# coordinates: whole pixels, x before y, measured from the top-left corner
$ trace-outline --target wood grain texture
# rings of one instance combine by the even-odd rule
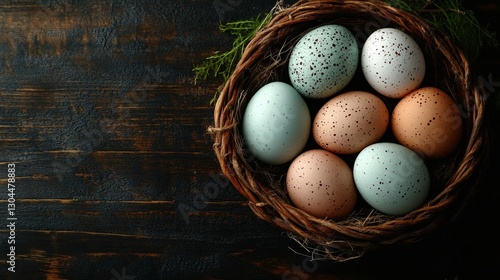
[[[279,230],[257,219],[238,192],[221,176],[206,129],[212,122],[213,107],[209,103],[221,81],[215,78],[195,85],[192,68],[214,51],[229,49],[232,37],[218,31],[218,22],[250,18],[267,11],[274,5],[273,1],[187,0],[103,0],[7,0],[0,3],[0,222],[0,279],[251,279],[386,279],[390,276],[407,279],[469,279],[495,271],[500,262],[497,252],[500,244],[492,228],[499,224],[498,189],[499,148],[493,147],[494,163],[484,167],[491,174],[477,197],[457,220],[419,244],[382,250],[350,263],[312,262],[291,250],[304,252],[301,247]],[[8,272],[9,245],[7,171],[8,163],[16,164],[15,213],[17,219],[15,233],[16,273]],[[469,1],[482,20],[498,30],[498,4],[491,1]],[[500,60],[496,52],[487,52],[481,58],[480,75],[500,81]]]

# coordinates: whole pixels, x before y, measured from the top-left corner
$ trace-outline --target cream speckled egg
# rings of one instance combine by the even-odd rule
[[[424,156],[433,159],[446,157],[456,150],[460,143],[463,132],[463,123],[459,108],[450,96],[438,88],[432,87],[424,87],[412,92],[399,101],[392,114],[392,131],[398,142]]]
[[[429,192],[430,186],[430,175],[424,161],[416,153],[400,144],[382,142],[373,144],[367,147],[360,152],[357,157],[353,169],[353,175],[356,186],[362,198],[370,205],[381,212],[391,215],[405,215],[423,204]]]
[[[389,121],[389,112],[383,101],[378,97],[368,92],[360,91],[351,91],[335,96],[322,106],[316,115],[313,122],[312,129],[312,134],[316,142],[324,149],[339,154],[352,154],[360,151],[367,146],[379,140],[384,134],[387,129]]]
[[[311,30],[302,37],[300,39],[294,47],[289,58],[288,71],[292,86],[302,95],[309,98],[324,98],[332,96],[344,88],[352,79],[356,71],[359,60],[359,52],[357,43],[352,33],[345,27],[338,25],[324,25]]]
[[[363,73],[367,81],[376,91],[385,96],[393,98],[400,98],[419,87],[425,76],[425,59],[423,53],[415,40],[402,31],[392,28],[382,28],[372,33],[368,38],[363,47],[361,55],[361,65]]]
[[[355,187],[351,168],[338,156],[325,150],[318,149],[314,149],[305,152],[296,157],[291,164],[288,170],[286,178],[286,186],[288,194],[292,202],[295,206],[316,217],[321,218],[340,219],[350,214],[353,210],[355,206],[357,198],[357,192]]]

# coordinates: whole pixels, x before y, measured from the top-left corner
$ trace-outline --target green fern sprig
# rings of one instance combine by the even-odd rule
[[[471,10],[465,10],[461,0],[442,0],[438,1],[434,0],[385,0],[391,5],[399,8],[408,12],[414,13],[426,20],[430,24],[435,28],[441,30],[451,38],[465,53],[468,57],[470,61],[476,61],[482,48],[499,46],[496,38],[496,34],[481,25]]]
[[[236,37],[233,42],[231,49],[225,52],[221,52],[217,51],[213,54],[205,59],[200,65],[193,68],[195,74],[194,81],[195,85],[199,79],[206,80],[211,73],[214,78],[221,76],[225,83],[228,80],[236,65],[241,57],[246,46],[256,33],[272,19],[272,11],[263,18],[259,15],[254,19],[231,22],[219,25],[219,29],[223,32],[228,32]],[[214,104],[217,100],[220,93],[217,90],[210,102],[210,104]]]
[[[217,51],[212,55],[206,58],[201,64],[193,69],[195,73],[195,83],[199,80],[206,80],[211,73],[214,78],[220,76],[225,82],[229,78],[243,52],[245,47],[254,36],[259,29],[271,20],[271,15],[269,12],[263,19],[260,15],[254,19],[231,22],[219,25],[219,29],[223,32],[229,32],[230,34],[235,36],[231,49],[225,52],[221,52]]]

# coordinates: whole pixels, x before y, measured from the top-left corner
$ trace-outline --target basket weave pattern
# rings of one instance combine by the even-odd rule
[[[293,237],[307,246],[312,246],[311,242],[320,246],[323,257],[339,261],[355,258],[370,250],[383,245],[417,242],[458,214],[473,194],[480,179],[480,166],[487,159],[488,133],[485,117],[486,97],[484,88],[478,83],[463,52],[443,34],[433,29],[422,19],[416,15],[407,13],[378,1],[355,1],[324,0],[320,1],[301,1],[276,13],[270,23],[261,29],[248,44],[236,68],[222,90],[214,111],[214,126],[210,128],[214,141],[214,150],[223,172],[242,195],[249,200],[249,206],[258,217],[288,232]],[[368,208],[359,209],[347,218],[336,222],[316,218],[293,206],[288,199],[284,189],[286,166],[276,167],[262,165],[251,157],[245,148],[239,128],[239,123],[246,104],[256,90],[268,82],[284,79],[288,56],[295,42],[307,31],[322,24],[338,24],[347,27],[360,39],[365,38],[378,27],[393,27],[403,30],[418,42],[426,58],[427,70],[425,83],[438,87],[451,95],[463,113],[464,125],[464,137],[460,147],[452,157],[434,164],[430,171],[437,175],[432,187],[434,191],[426,204],[402,217],[388,216]]]

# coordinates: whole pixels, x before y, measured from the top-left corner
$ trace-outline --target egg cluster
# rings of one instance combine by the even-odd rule
[[[383,28],[375,31],[366,39],[360,53],[357,40],[346,27],[331,24],[318,27],[304,34],[292,49],[288,63],[288,74],[290,82],[278,81],[270,82],[259,89],[248,102],[242,120],[242,133],[246,145],[255,158],[264,163],[274,165],[289,164],[286,176],[286,189],[291,202],[297,207],[318,218],[340,219],[349,215],[355,208],[360,197],[373,208],[388,215],[403,215],[415,209],[424,203],[429,193],[431,177],[425,161],[449,156],[459,145],[463,130],[462,118],[458,107],[450,96],[438,88],[429,86],[421,87],[425,76],[425,58],[417,42],[400,30],[392,28]],[[363,76],[371,90],[343,90],[349,85],[354,88],[353,79],[359,66]],[[384,99],[396,100],[396,105],[390,111]],[[313,112],[310,104],[319,100],[321,104],[319,110]],[[349,166],[344,157],[355,155],[355,162]],[[386,134],[391,134],[395,141],[381,141]],[[311,147],[307,146],[310,138],[315,144]]]

